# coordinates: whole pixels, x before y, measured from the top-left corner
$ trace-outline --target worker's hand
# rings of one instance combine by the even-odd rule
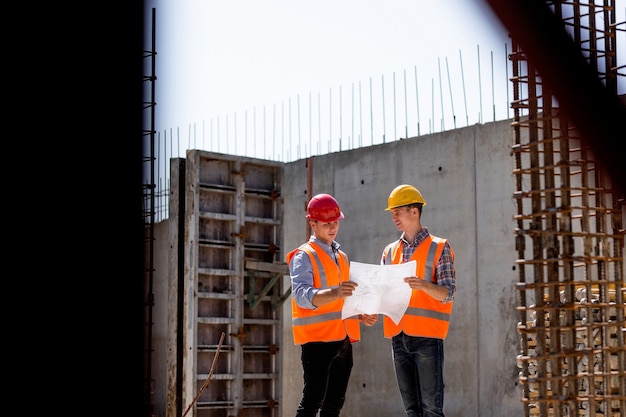
[[[367,326],[372,326],[377,322],[378,318],[378,314],[359,314],[359,320]]]
[[[358,285],[356,282],[348,281],[344,281],[346,282],[342,282],[339,286],[334,289],[333,290],[339,298],[344,298],[352,295],[353,291],[355,290]]]
[[[336,287],[327,288],[317,291],[313,297],[312,302],[314,306],[318,307],[327,303],[331,302],[351,296],[353,292],[356,288],[358,284],[350,281],[346,281],[341,283]]]
[[[449,290],[446,286],[440,285],[430,281],[425,280],[416,276],[410,277],[404,277],[404,282],[408,283],[412,290],[421,290],[428,295],[436,300],[443,302],[446,298]]]
[[[413,277],[406,277],[404,278],[404,282],[408,283],[411,289],[416,290],[422,290],[428,288],[429,284],[429,283],[422,279],[416,276],[411,276]]]

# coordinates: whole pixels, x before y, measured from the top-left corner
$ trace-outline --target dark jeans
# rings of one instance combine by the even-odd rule
[[[444,393],[443,370],[444,355],[443,340],[434,338],[414,337],[402,332],[392,338],[392,350],[396,376],[398,385],[407,416],[412,417],[444,417],[443,408]]]
[[[304,385],[301,399],[297,410],[296,417],[316,417],[319,409],[321,417],[338,417],[345,400],[345,396],[353,364],[353,356],[352,345],[347,337],[344,341],[330,342],[311,342],[302,345],[301,359],[303,368]]]

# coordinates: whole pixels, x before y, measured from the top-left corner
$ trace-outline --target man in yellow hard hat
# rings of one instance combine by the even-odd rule
[[[422,226],[421,221],[422,210],[426,203],[420,191],[412,185],[404,184],[398,186],[390,193],[386,210],[391,213],[391,219],[402,234],[399,239],[387,245],[382,254],[381,264],[397,264],[415,260],[417,264],[415,275],[403,280],[413,289],[409,305],[401,320],[397,325],[388,317],[384,316],[384,336],[391,339],[394,365],[398,385],[407,416],[412,417],[444,417],[443,409],[444,397],[443,365],[444,359],[443,343],[447,335],[456,289],[456,280],[454,264],[454,253],[447,239],[440,238],[430,234],[427,228]]]

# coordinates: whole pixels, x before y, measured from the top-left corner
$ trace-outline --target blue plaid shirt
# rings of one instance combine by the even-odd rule
[[[437,284],[446,287],[448,291],[447,297],[441,303],[448,303],[453,301],[456,293],[456,282],[455,271],[449,243],[446,241],[440,258],[437,264],[435,273]],[[402,263],[409,261],[415,250],[429,235],[428,229],[424,227],[415,237],[412,242],[407,241],[403,232],[400,241],[402,248]],[[383,255],[382,263],[385,264],[384,253]]]

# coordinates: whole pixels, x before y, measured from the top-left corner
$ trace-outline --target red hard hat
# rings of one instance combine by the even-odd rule
[[[309,202],[307,208],[307,213],[306,218],[318,221],[327,222],[332,222],[344,219],[344,214],[342,213],[338,204],[335,198],[328,194],[317,194]]]

